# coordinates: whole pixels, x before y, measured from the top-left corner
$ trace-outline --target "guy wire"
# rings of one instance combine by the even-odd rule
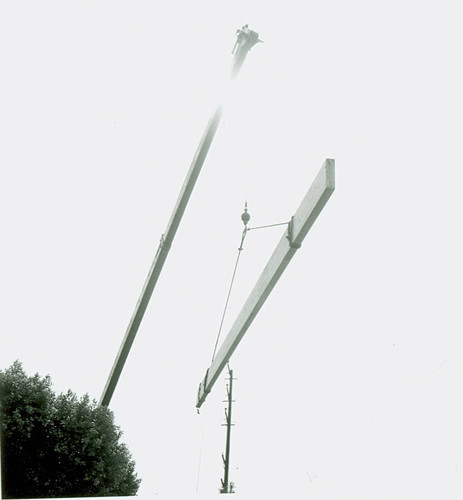
[[[243,245],[248,229],[246,225],[243,231],[240,245],[238,249],[238,253],[234,268],[232,277],[227,296],[226,301],[221,320],[217,337],[215,344],[211,362],[213,361],[215,356],[222,328],[228,305],[236,273],[241,253],[243,249]]]

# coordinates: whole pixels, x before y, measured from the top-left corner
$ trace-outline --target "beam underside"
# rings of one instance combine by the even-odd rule
[[[205,377],[199,387],[197,404],[198,408],[202,405],[215,382],[275,285],[328,200],[335,188],[334,160],[327,159],[320,170],[310,188],[292,219],[291,230],[285,232],[269,260],[247,300],[206,373]]]

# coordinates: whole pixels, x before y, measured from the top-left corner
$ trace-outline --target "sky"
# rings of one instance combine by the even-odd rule
[[[198,415],[195,406],[198,386],[210,362],[242,231],[241,213],[246,200],[254,227],[289,221],[326,158],[336,159],[336,190],[229,362],[235,376],[230,479],[236,484],[236,498],[385,499],[462,499],[463,489],[463,355],[461,303],[463,298],[461,164],[463,69],[461,63],[463,7],[459,0],[369,2],[362,0],[270,3],[261,1],[69,1],[3,1],[0,7],[1,247],[1,331],[0,370],[20,359],[27,374],[51,375],[56,392],[70,390],[99,399],[208,117],[226,94],[224,115],[110,405],[142,479],[139,495],[162,498],[216,498],[223,473],[221,455],[225,448],[224,406],[227,374],[220,377]],[[278,227],[248,233],[221,334],[226,334],[285,229]],[[264,41],[252,49],[235,84],[227,86],[236,29],[248,23]]]

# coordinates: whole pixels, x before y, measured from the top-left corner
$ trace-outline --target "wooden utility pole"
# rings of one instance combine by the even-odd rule
[[[100,399],[99,405],[108,406],[110,402],[137,332],[162,269],[194,187],[221,119],[223,109],[220,103],[208,122],[193,159],[167,227],[161,238],[154,260],[150,269],[134,312],[128,326],[120,348]],[[237,39],[233,50],[234,56],[232,63],[230,79],[236,78],[249,51],[256,43],[260,42],[258,33],[249,29],[247,25],[237,31]]]
[[[231,427],[235,424],[232,424],[232,403],[234,402],[232,398],[233,378],[233,370],[229,369],[229,383],[227,387],[227,395],[228,409],[225,410],[226,422],[227,431],[226,438],[226,445],[225,458],[222,453],[222,457],[224,465],[224,479],[220,481],[222,482],[222,487],[219,493],[234,493],[233,488],[233,483],[229,482],[230,449],[231,437]]]
[[[283,273],[292,258],[301,246],[302,242],[335,189],[335,163],[333,159],[327,159],[320,170],[295,214],[291,219],[286,230],[252,291],[240,312],[218,352],[207,371],[203,380],[199,385],[197,399],[197,409],[202,405],[217,379],[275,285]]]

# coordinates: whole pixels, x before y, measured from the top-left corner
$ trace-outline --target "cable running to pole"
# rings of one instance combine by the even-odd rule
[[[238,265],[243,247],[244,242],[248,229],[247,225],[250,219],[250,215],[247,209],[247,203],[246,201],[243,215],[242,213],[241,218],[245,226],[243,230],[240,245],[238,249],[238,253],[233,272],[232,277],[227,296],[221,320],[214,348],[212,358],[213,362],[215,356],[223,325],[229,301],[231,294]]]

